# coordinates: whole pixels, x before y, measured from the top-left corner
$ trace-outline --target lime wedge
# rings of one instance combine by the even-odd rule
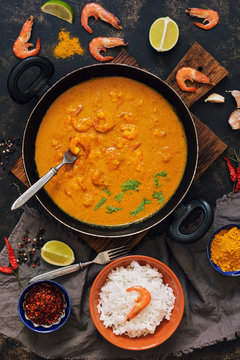
[[[75,260],[74,254],[72,249],[66,244],[63,242],[56,240],[52,240],[45,243],[45,244],[41,249],[41,256],[44,260],[50,264],[59,266],[63,266],[72,264]]]
[[[149,40],[152,47],[156,50],[160,52],[162,52],[167,51],[173,48],[176,44],[178,40],[179,36],[179,30],[178,26],[174,20],[173,20],[169,17],[161,17],[163,18],[159,18],[154,21],[150,28],[149,35]]]
[[[73,11],[71,7],[64,1],[58,0],[49,0],[41,7],[41,11],[52,15],[57,17],[70,23],[73,23]]]

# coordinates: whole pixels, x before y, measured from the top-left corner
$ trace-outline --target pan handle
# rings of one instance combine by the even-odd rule
[[[11,71],[9,75],[7,84],[9,92],[14,101],[18,103],[23,104],[27,102],[35,96],[39,91],[47,82],[54,73],[54,66],[47,58],[39,56],[33,56],[24,59],[15,66]],[[38,76],[26,90],[22,91],[20,90],[18,82],[20,77],[25,71],[32,67],[37,67],[40,69],[40,73]]]
[[[173,214],[173,220],[168,230],[168,233],[171,238],[177,241],[184,243],[191,243],[201,238],[207,231],[210,227],[213,221],[213,210],[211,205],[204,199],[195,199],[186,205],[182,204]],[[195,209],[202,209],[204,216],[203,220],[199,226],[191,233],[187,234],[183,234],[180,230],[180,228],[184,221]]]

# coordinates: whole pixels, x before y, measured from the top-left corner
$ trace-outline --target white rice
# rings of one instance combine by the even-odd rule
[[[112,327],[114,334],[119,335],[125,334],[132,338],[154,333],[156,328],[163,319],[170,320],[171,314],[174,307],[175,299],[172,288],[162,282],[162,275],[157,269],[147,265],[140,265],[137,261],[133,261],[126,267],[118,267],[110,272],[106,281],[100,291],[99,297],[98,310],[100,314],[100,318],[103,322],[105,327]],[[128,292],[126,291],[129,287],[138,285],[143,287],[149,291],[151,295],[151,301],[139,314],[129,321],[125,321],[127,316],[135,304],[135,300],[139,297],[139,293],[135,291]]]

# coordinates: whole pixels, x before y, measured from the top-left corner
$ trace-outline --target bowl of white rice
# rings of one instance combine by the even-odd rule
[[[90,294],[89,302],[91,317],[97,329],[106,340],[119,347],[130,350],[143,350],[152,348],[159,345],[168,339],[177,329],[181,321],[184,310],[184,297],[182,288],[178,279],[172,270],[165,264],[153,258],[140,255],[133,255],[117,259],[110,263],[98,274],[93,283]]]

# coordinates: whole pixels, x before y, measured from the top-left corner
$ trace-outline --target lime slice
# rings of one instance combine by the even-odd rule
[[[175,21],[168,17],[163,17],[155,20],[151,26],[149,33],[149,40],[152,47],[156,50],[160,52],[168,51],[169,50],[173,48],[176,44],[178,40],[179,36],[179,30],[178,26]]]
[[[63,266],[72,264],[75,260],[74,254],[72,249],[66,244],[60,241],[55,240],[51,240],[46,243],[45,244],[41,249],[41,257],[47,262],[51,264],[59,266]]]
[[[65,2],[60,0],[51,0],[49,1],[48,1],[41,7],[41,11],[55,16],[70,23],[73,23],[73,11],[71,7]]]

